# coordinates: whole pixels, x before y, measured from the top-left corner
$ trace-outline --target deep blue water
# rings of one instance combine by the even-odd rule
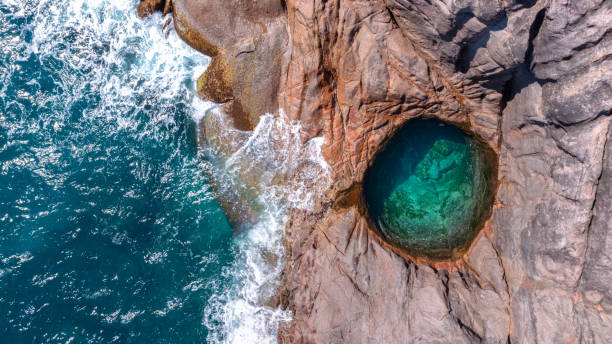
[[[174,35],[162,32],[163,19],[157,16],[141,22],[134,16],[136,1],[87,1],[3,0],[0,4],[0,343],[184,343],[205,342],[211,328],[205,311],[211,298],[228,284],[229,276],[222,271],[235,262],[235,240],[226,218],[210,192],[203,170],[210,167],[198,157],[195,142],[194,80],[209,61],[189,48]]]

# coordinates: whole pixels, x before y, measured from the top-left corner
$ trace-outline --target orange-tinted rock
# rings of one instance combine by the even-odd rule
[[[231,72],[231,67],[223,57],[215,56],[206,70],[198,79],[197,88],[198,94],[203,98],[218,103],[225,103],[233,99],[233,86]]]
[[[597,342],[612,332],[612,317],[606,308],[596,308],[597,301],[610,306],[611,294],[599,287],[611,279],[612,260],[606,254],[601,261],[587,257],[588,246],[602,253],[603,245],[589,240],[588,231],[607,241],[612,232],[600,219],[590,205],[600,206],[610,197],[595,195],[610,126],[609,108],[603,95],[609,89],[610,77],[601,73],[611,64],[600,57],[610,53],[610,35],[606,34],[606,19],[612,9],[599,2],[577,7],[558,1],[520,1],[500,2],[407,0],[365,1],[316,1],[297,0],[287,2],[290,59],[279,103],[291,119],[301,120],[303,141],[319,135],[325,136],[324,156],[332,168],[333,187],[320,195],[320,205],[332,204],[335,199],[338,207],[315,208],[319,221],[298,212],[292,218],[287,239],[288,258],[281,304],[294,312],[293,323],[278,333],[282,342],[406,343],[411,342],[499,343],[514,342]],[[406,120],[421,115],[441,118],[474,133],[499,156],[500,189],[491,218],[469,251],[459,261],[435,264],[407,257],[379,237],[354,191],[377,152]],[[572,296],[576,290],[594,290],[587,304]],[[588,287],[581,279],[581,273],[588,273]],[[534,79],[533,72],[554,82]]]
[[[251,128],[260,114],[282,108],[290,120],[300,120],[302,142],[317,136],[325,137],[324,155],[332,170],[332,187],[318,191],[314,209],[290,213],[284,287],[279,292],[281,306],[294,312],[293,322],[279,331],[279,340],[289,343],[397,343],[414,342],[437,343],[534,343],[606,342],[612,333],[612,259],[609,253],[612,231],[609,225],[610,143],[610,48],[609,21],[612,11],[606,2],[518,1],[361,0],[221,1],[175,0],[175,24],[180,36],[197,49],[218,59],[227,76],[221,89],[206,77],[199,89],[230,101],[226,107],[236,127]],[[359,192],[365,171],[394,132],[410,118],[428,116],[451,122],[474,134],[499,157],[499,187],[492,216],[471,248],[457,261],[434,263],[416,259],[396,249],[377,234]],[[219,144],[231,151],[232,143],[222,137]]]

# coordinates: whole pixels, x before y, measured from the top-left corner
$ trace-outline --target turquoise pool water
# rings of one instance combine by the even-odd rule
[[[195,143],[195,120],[193,84],[209,60],[186,46],[173,32],[162,32],[163,19],[158,15],[142,22],[135,15],[136,1],[4,1],[0,2],[0,305],[0,343],[199,343],[225,336],[214,332],[219,321],[212,303],[235,279],[228,269],[237,262],[237,241],[225,217],[209,190],[204,170],[211,167],[198,158]]]
[[[466,135],[458,128],[433,119],[416,119],[410,121],[394,135],[386,147],[376,158],[372,166],[366,174],[365,185],[366,200],[371,214],[377,223],[382,234],[390,241],[414,255],[443,259],[450,258],[455,251],[462,249],[473,239],[476,231],[491,202],[490,168],[487,164],[484,152],[475,139]]]

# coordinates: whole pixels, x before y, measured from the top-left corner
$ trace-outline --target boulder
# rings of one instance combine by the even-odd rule
[[[285,9],[281,0],[252,1],[248,0],[210,0],[206,1],[188,0],[174,0],[173,5],[173,15],[175,27],[180,37],[197,50],[212,57],[211,64],[198,81],[197,90],[203,98],[219,103],[230,103],[223,108],[229,116],[234,118],[236,126],[243,130],[252,130],[258,122],[260,116],[267,113],[276,113],[278,109],[277,95],[280,87],[282,62],[287,40]]]

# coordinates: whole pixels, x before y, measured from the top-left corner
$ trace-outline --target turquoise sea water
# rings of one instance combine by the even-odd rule
[[[460,129],[437,120],[429,119],[416,119],[409,122],[395,134],[386,147],[377,157],[366,175],[365,188],[367,203],[371,213],[377,222],[383,235],[393,242],[415,255],[446,259],[452,255],[454,250],[463,248],[474,238],[475,232],[490,204],[491,187],[489,183],[491,170],[488,166],[481,145],[473,138],[464,134]]]
[[[143,21],[135,17],[136,1],[89,1],[1,0],[0,5],[0,343],[199,343],[227,335],[212,332],[223,328],[217,309],[220,296],[236,278],[229,269],[237,263],[237,239],[209,189],[204,170],[210,167],[196,155],[194,117],[198,117],[192,85],[209,60],[186,46],[173,32],[162,32],[163,19],[158,15]]]

